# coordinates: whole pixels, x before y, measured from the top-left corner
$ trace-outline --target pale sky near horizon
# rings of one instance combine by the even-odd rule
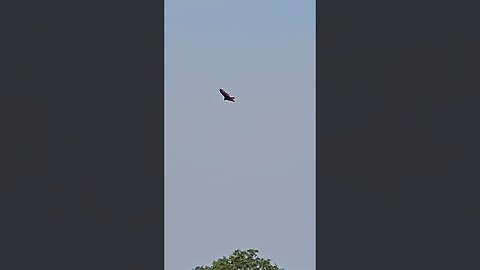
[[[315,0],[292,1],[264,0],[222,1],[165,0],[165,228],[165,269],[191,269],[200,265],[210,265],[213,260],[229,255],[236,249],[258,249],[260,257],[268,258],[285,270],[315,270]],[[223,101],[218,88],[222,88],[237,98],[235,103]]]

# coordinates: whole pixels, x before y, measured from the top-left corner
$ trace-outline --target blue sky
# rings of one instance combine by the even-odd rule
[[[209,265],[213,260],[230,254],[236,249],[256,248],[260,250],[259,255],[270,259],[285,269],[315,269],[315,1],[180,1],[166,0],[165,5],[165,269],[191,269],[198,265]],[[218,91],[221,87],[237,98],[235,103],[224,102]]]

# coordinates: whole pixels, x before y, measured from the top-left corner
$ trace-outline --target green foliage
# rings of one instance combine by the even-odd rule
[[[225,256],[213,262],[212,266],[198,266],[193,270],[284,270],[279,268],[275,265],[270,264],[270,259],[257,258],[258,250],[252,249],[247,250],[243,251],[237,249],[227,259]]]

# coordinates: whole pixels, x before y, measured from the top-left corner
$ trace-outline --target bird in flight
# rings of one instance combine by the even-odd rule
[[[228,101],[235,102],[235,97],[231,96],[225,91],[223,89],[219,89],[220,93],[223,95],[224,99],[224,100]]]

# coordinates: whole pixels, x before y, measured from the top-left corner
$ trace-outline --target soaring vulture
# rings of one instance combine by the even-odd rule
[[[220,93],[223,95],[224,99],[224,100],[228,101],[235,102],[235,97],[231,96],[226,92],[222,89],[219,89]]]

